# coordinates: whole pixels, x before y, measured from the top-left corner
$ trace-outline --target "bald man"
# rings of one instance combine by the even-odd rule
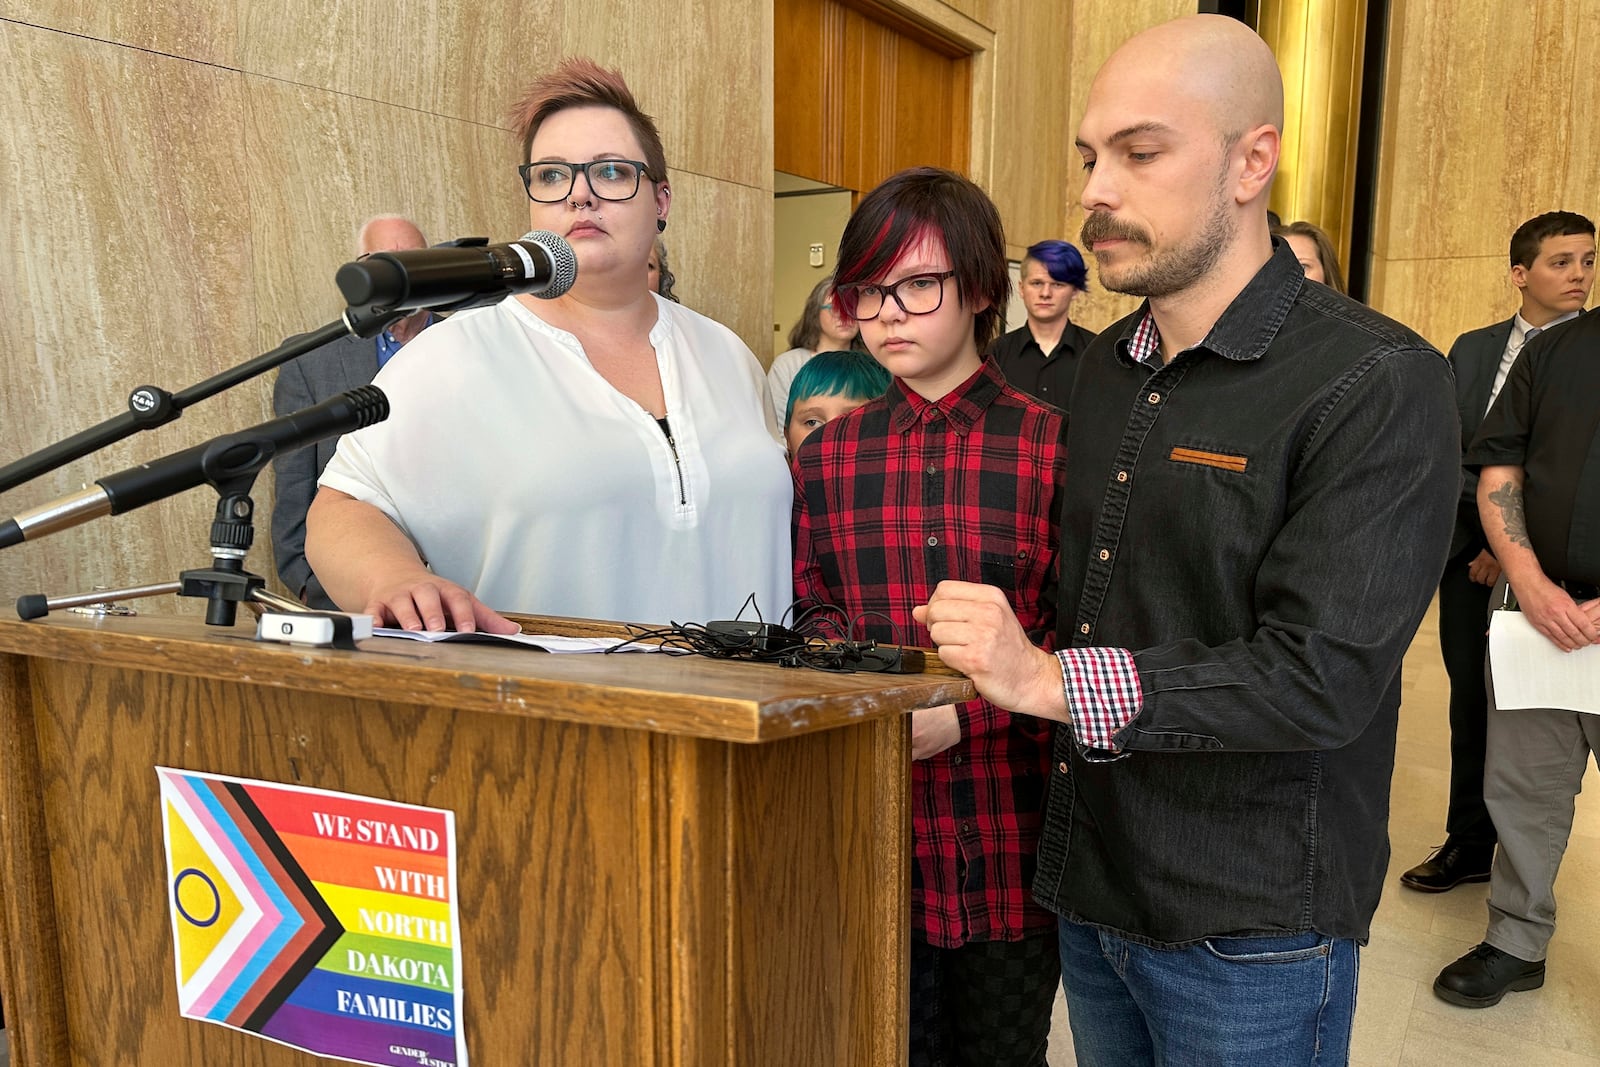
[[[1080,1065],[1345,1063],[1355,1002],[1357,946],[1366,940],[1389,857],[1386,827],[1403,655],[1423,615],[1449,545],[1458,489],[1459,432],[1450,369],[1440,354],[1414,333],[1325,287],[1308,284],[1291,248],[1270,238],[1265,204],[1279,157],[1283,91],[1273,55],[1241,22],[1203,15],[1164,24],[1130,39],[1097,73],[1075,141],[1088,170],[1082,238],[1107,288],[1148,298],[1140,309],[1102,334],[1081,359],[1069,431],[1057,654],[1031,646],[996,589],[943,582],[922,610],[942,656],[1000,707],[1060,720],[1034,895],[1059,914],[1064,986]]]
[[[274,389],[274,412],[281,417],[371,382],[380,367],[434,320],[429,312],[422,310],[395,323],[373,340],[345,336],[287,363],[279,370]],[[304,553],[306,512],[317,490],[317,479],[335,451],[338,439],[331,439],[274,458],[276,489],[272,518],[273,549],[279,576],[290,591],[308,605],[323,610],[337,610],[308,563]],[[410,220],[391,214],[366,220],[357,233],[358,254],[425,248],[427,243],[420,229]]]

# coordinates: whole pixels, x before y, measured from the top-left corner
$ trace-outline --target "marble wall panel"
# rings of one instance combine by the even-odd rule
[[[757,354],[770,352],[772,343],[773,199],[770,191],[679,170],[673,178],[674,202],[666,233],[672,269],[677,279],[675,291],[685,305],[728,326]]]
[[[773,166],[773,4],[743,0],[678,0],[641,3],[636,0],[593,0],[585,4],[563,5],[562,39],[568,51],[593,55],[623,70],[643,107],[658,123],[671,167],[771,191]]]
[[[0,19],[42,29],[52,29],[105,42],[116,43],[236,69],[240,61],[239,21],[241,9],[251,6],[238,0],[190,0],[181,4],[170,0],[106,0],[94,4],[77,0],[0,0]]]
[[[251,355],[254,315],[242,126],[242,78],[228,70],[14,23],[0,23],[0,93],[9,103],[0,139],[0,288],[6,310],[0,321],[0,459],[9,462],[124,411],[128,392],[146,382],[178,391]],[[117,585],[174,579],[181,568],[209,563],[205,546],[215,498],[194,492],[125,515],[109,517],[0,553],[0,603],[29,592],[68,593],[91,584]],[[244,387],[195,405],[177,423],[135,437],[1,495],[0,509],[9,516],[105,475],[260,420],[270,412],[261,391]]]
[[[300,3],[248,5],[241,23],[243,69],[290,82],[492,126],[506,124],[506,113],[525,84],[566,55],[583,54],[622,71],[644,110],[655,117],[667,148],[669,164],[765,188],[771,185],[771,5],[705,0],[668,4],[616,0],[534,7],[516,0],[483,0],[473,3],[436,3],[431,0],[346,0],[333,6]]]
[[[241,64],[246,71],[300,85],[388,103],[435,115],[455,117],[488,125],[504,125],[507,111],[523,84],[562,55],[558,20],[547,7],[510,0],[483,0],[473,3],[436,3],[429,0],[343,0],[335,4],[291,2],[245,4],[241,19]]]
[[[528,202],[515,172],[517,145],[504,129],[437,117],[402,107],[253,76],[244,82],[252,265],[257,284],[257,346],[264,351],[288,335],[335,319],[344,305],[333,280],[337,266],[355,257],[356,232],[362,221],[376,214],[402,214],[415,220],[431,243],[463,236],[483,236],[497,242],[515,239],[528,229]]]
[[[1585,44],[1600,38],[1600,0],[1534,0],[1513,10],[1498,0],[1396,0],[1392,7],[1374,254],[1385,259],[1494,256],[1503,252],[1514,226],[1534,214],[1560,207],[1592,214],[1600,204],[1600,99],[1592,90],[1593,64]]]
[[[998,22],[1008,19],[1015,25],[1018,10],[1024,6],[1016,0],[946,0],[947,6],[983,26],[994,28]],[[1064,10],[1071,5],[1030,5],[1033,15],[1047,18],[1057,17],[1054,9]]]
[[[1003,217],[1010,258],[1020,258],[1027,246],[1040,240],[1065,238],[1066,217],[1078,156],[1071,143],[1075,118],[1068,110],[1074,83],[1093,75],[1075,63],[1060,61],[1072,46],[1073,5],[1029,5],[1003,2],[993,14],[996,20],[993,114],[994,150],[991,193]]]
[[[1491,256],[1442,259],[1374,260],[1370,303],[1374,308],[1411,327],[1445,353],[1462,332],[1509,318],[1520,304],[1509,278],[1506,257],[1503,253]]]

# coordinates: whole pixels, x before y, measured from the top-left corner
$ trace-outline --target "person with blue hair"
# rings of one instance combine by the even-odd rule
[[[891,374],[868,353],[851,350],[818,353],[801,367],[790,384],[784,420],[786,441],[791,457],[811,433],[827,423],[885,394],[893,380]]]
[[[999,337],[985,354],[994,361],[1012,386],[1064,411],[1069,410],[1077,361],[1096,334],[1070,321],[1069,310],[1073,300],[1087,289],[1086,265],[1078,249],[1064,240],[1044,240],[1029,247],[1022,263],[1020,292],[1027,316],[1025,324]]]

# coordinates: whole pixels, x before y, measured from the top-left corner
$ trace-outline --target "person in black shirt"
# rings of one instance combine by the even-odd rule
[[[1081,358],[1068,430],[1055,654],[1031,645],[997,588],[943,581],[918,613],[945,661],[999,707],[1059,720],[1034,895],[1059,915],[1063,984],[1079,1061],[1120,1064],[1345,1063],[1349,1052],[1359,944],[1367,940],[1388,864],[1387,823],[1404,659],[1446,558],[1460,480],[1460,437],[1449,364],[1417,334],[1325,286],[1309,283],[1290,247],[1269,237],[1265,203],[1277,167],[1283,118],[1282,78],[1269,47],[1238,20],[1201,14],[1147,29],[1117,50],[1095,76],[1075,142],[1085,164],[1083,241],[1106,288],[1148,297],[1143,307],[1102,333]]]
[[[1028,247],[1022,264],[1020,292],[1028,316],[1024,325],[999,337],[985,354],[995,361],[1010,385],[1064,411],[1069,411],[1078,358],[1096,335],[1071,321],[1068,313],[1073,300],[1087,290],[1086,268],[1080,251],[1067,241],[1045,240]]]
[[[1590,313],[1540,334],[1523,349],[1466,455],[1467,465],[1480,467],[1478,499],[1484,530],[1505,574],[1493,600],[1498,604],[1507,582],[1526,620],[1561,650],[1600,660],[1600,566],[1600,314]],[[1454,1004],[1481,1009],[1498,1003],[1507,992],[1535,989],[1544,984],[1546,951],[1555,929],[1554,883],[1574,818],[1574,802],[1588,763],[1600,749],[1600,715],[1553,708],[1502,710],[1495,705],[1496,666],[1491,646],[1487,751],[1483,794],[1499,838],[1490,878],[1489,921],[1484,942],[1444,969],[1433,986],[1437,997]],[[1591,242],[1588,271],[1595,269]]]
[[[1451,764],[1445,842],[1425,860],[1400,876],[1402,886],[1424,892],[1443,892],[1463,883],[1489,881],[1497,834],[1483,796],[1488,710],[1484,673],[1487,639],[1485,621],[1501,568],[1485,537],[1477,505],[1477,472],[1468,469],[1464,475],[1450,557],[1441,576],[1438,598],[1439,641],[1450,684],[1449,708]],[[1535,216],[1516,228],[1509,243],[1509,277],[1520,296],[1519,310],[1508,319],[1462,334],[1449,351],[1457,390],[1463,454],[1470,445],[1526,342],[1541,332],[1580,314],[1594,281],[1595,227],[1592,221],[1574,212],[1554,211]]]

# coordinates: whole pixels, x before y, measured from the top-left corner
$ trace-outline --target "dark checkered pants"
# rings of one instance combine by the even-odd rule
[[[913,936],[910,966],[910,1067],[1045,1067],[1047,1042],[1056,990],[1060,979],[1058,937],[1052,928],[1013,942],[976,942],[954,949],[936,948]]]

